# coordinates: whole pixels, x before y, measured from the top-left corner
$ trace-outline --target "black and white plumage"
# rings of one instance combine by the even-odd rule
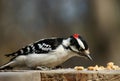
[[[89,54],[89,49],[87,44],[85,40],[78,34],[75,34],[73,35],[68,38],[56,38],[42,39],[32,44],[27,45],[27,46],[20,49],[16,52],[9,54],[5,55],[8,57],[12,57],[12,59],[7,63],[0,67],[0,69],[5,69],[9,67],[21,67],[23,66],[29,68],[35,68],[39,66],[44,66],[48,67],[53,68],[61,64],[70,58],[74,56],[81,56],[86,57],[91,60],[91,57],[89,56],[90,52]]]

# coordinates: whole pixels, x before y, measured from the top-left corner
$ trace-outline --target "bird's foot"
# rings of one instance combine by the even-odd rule
[[[44,66],[38,66],[37,65],[36,70],[52,70],[52,68]]]

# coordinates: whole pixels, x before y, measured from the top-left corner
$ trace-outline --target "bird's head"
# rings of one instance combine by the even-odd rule
[[[93,60],[92,59],[90,55],[90,53],[87,42],[78,34],[74,34],[68,38],[68,39],[66,40],[70,42],[66,45],[68,45],[68,49],[69,49],[73,52],[77,54],[78,56],[82,56],[89,59],[89,60]]]

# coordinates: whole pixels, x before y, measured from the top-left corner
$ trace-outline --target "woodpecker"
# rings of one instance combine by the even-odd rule
[[[81,56],[89,59],[92,60],[92,57],[91,59],[90,54],[87,42],[78,34],[73,34],[73,35],[67,38],[59,38],[55,37],[44,39],[42,39],[26,46],[22,48],[17,51],[10,54],[6,54],[5,56],[8,57],[12,57],[10,61],[7,63],[0,67],[0,69],[4,69],[18,67],[25,66],[23,67],[31,68],[31,69],[35,68],[39,66],[43,66],[47,67],[54,68],[57,66],[58,66],[66,61],[72,57],[76,56],[80,56],[81,58]]]

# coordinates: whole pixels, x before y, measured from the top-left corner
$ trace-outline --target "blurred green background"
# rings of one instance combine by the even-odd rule
[[[28,44],[38,40],[42,38],[55,37],[68,37],[74,33],[78,33],[85,38],[87,42],[88,42],[91,53],[92,58],[93,57],[94,61],[92,62],[83,58],[80,58],[76,57],[72,58],[63,64],[64,67],[73,67],[76,65],[81,65],[86,66],[99,64],[97,65],[105,65],[107,62],[112,61],[116,63],[114,64],[120,65],[120,0],[0,0],[0,65],[4,64],[5,63],[10,59],[8,58],[7,58],[3,55],[6,54],[11,53]]]

